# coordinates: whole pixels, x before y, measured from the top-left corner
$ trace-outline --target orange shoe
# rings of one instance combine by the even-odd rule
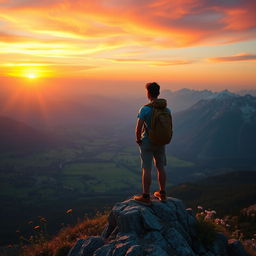
[[[149,196],[145,196],[144,194],[140,194],[142,195],[137,195],[133,197],[134,200],[143,204],[149,206],[151,205],[151,201]]]
[[[167,198],[166,196],[166,192],[161,192],[163,191],[159,192],[161,191],[156,191],[155,193],[154,191],[154,196],[159,200],[163,202],[166,202]]]

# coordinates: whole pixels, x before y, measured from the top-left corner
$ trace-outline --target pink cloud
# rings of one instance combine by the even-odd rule
[[[226,30],[235,30],[239,31],[240,30],[244,30],[255,29],[256,23],[255,12],[256,14],[256,2],[253,0],[248,0],[244,1],[239,1],[240,4],[235,5],[231,6],[228,8],[223,8],[222,11],[223,11],[225,15],[222,20],[223,22],[226,26]]]
[[[209,58],[208,60],[214,62],[229,62],[246,61],[256,61],[256,54],[249,54],[245,53],[241,53],[239,54],[230,56],[226,56],[213,58]]]
[[[160,47],[164,48],[183,47],[199,45],[213,45],[246,40],[256,38],[256,21],[255,16],[256,6],[256,2],[252,0],[223,1],[219,0],[178,0],[174,1],[164,0],[122,0],[97,0],[91,1],[79,0],[75,1],[71,0],[48,0],[44,1],[22,0],[5,1],[0,8],[0,12],[6,13],[12,17],[7,21],[22,30],[27,31],[53,31],[50,36],[54,38],[54,31],[60,31],[82,36],[89,42],[103,43],[111,41],[121,42],[122,47],[124,42],[128,45],[143,45],[147,47]],[[11,31],[2,31],[5,33],[11,33]]]

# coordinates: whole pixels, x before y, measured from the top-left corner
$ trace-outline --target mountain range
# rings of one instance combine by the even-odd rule
[[[255,131],[256,127],[256,98],[247,94],[243,96],[225,90],[220,92],[214,92],[207,90],[200,91],[187,89],[183,89],[175,92],[164,90],[160,96],[167,99],[173,114],[174,132],[173,140],[169,151],[176,156],[197,162],[223,165],[228,164],[238,165],[242,163],[242,167],[255,165],[256,139]],[[89,130],[114,137],[124,143],[130,144],[134,137],[134,128],[138,109],[146,99],[137,98],[124,100],[93,96],[86,96],[84,102],[76,102],[73,98],[60,100],[46,99],[44,105],[31,97],[29,102],[23,98],[19,99],[7,108],[3,102],[0,110],[0,114],[9,117],[0,120],[2,129],[7,125],[14,127],[20,127],[23,123],[23,128],[13,129],[13,134],[2,132],[2,147],[7,149],[16,143],[25,145],[30,143],[27,135],[34,137],[32,145],[48,141],[48,139],[40,139],[46,137],[34,130],[41,130],[46,127],[55,132],[55,136],[64,134],[68,130],[77,136],[77,130],[85,130],[90,137]],[[18,138],[24,137],[20,142]]]
[[[250,95],[240,96],[228,94],[219,94],[213,98],[201,100],[189,108],[173,115],[174,133],[171,149],[171,153],[199,162],[208,162],[215,163],[220,165],[233,162],[233,166],[239,163],[248,164],[255,163],[256,141],[256,98]]]
[[[0,142],[1,140],[0,149],[0,153],[30,153],[41,150],[63,145],[63,138],[56,136],[56,134],[48,133],[32,127],[22,122],[14,120],[10,118],[4,116],[0,116]]]
[[[215,210],[219,216],[226,214],[238,214],[240,210],[249,206],[255,204],[256,192],[256,171],[235,171],[222,174],[201,179],[195,182],[188,182],[180,184],[169,189],[168,195],[173,197],[180,198],[184,201],[187,207],[192,207],[193,209],[197,209],[197,206],[201,206],[205,209]]]
[[[173,112],[177,112],[182,111],[189,108],[201,100],[205,100],[217,98],[220,98],[228,96],[239,96],[238,94],[225,90],[218,92],[214,92],[210,90],[196,90],[184,88],[183,89],[175,91],[168,90],[164,90],[161,94],[161,97],[166,98],[170,105]]]

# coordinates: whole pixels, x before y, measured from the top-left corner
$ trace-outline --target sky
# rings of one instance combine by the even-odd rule
[[[0,0],[0,78],[7,84],[20,79],[25,83],[32,83],[28,80],[47,81],[51,78],[64,82],[74,83],[77,79],[87,81],[98,81],[105,80],[103,84],[120,81],[124,84],[144,83],[150,81],[156,81],[171,89],[187,88],[220,90],[225,89],[237,90],[242,89],[256,89],[256,0],[101,0],[43,0],[39,1],[31,0]]]

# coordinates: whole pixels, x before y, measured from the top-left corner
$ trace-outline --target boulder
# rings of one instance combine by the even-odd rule
[[[104,242],[102,238],[100,237],[94,236],[86,239],[82,239],[78,240],[74,247],[71,249],[68,255],[69,256],[92,256],[96,250],[104,245]]]
[[[117,203],[113,208],[109,216],[107,225],[102,233],[101,237],[93,237],[78,240],[74,246],[70,251],[68,256],[140,256],[144,255],[151,256],[174,256],[172,255],[182,256],[247,256],[241,243],[237,242],[228,242],[227,238],[219,232],[211,245],[205,245],[198,238],[197,221],[192,211],[186,209],[181,200],[169,197],[166,203],[154,199],[151,206],[146,206],[132,199]]]
[[[232,239],[228,241],[228,249],[229,255],[236,256],[249,256],[249,255],[245,250],[241,242],[238,240],[236,240]]]

